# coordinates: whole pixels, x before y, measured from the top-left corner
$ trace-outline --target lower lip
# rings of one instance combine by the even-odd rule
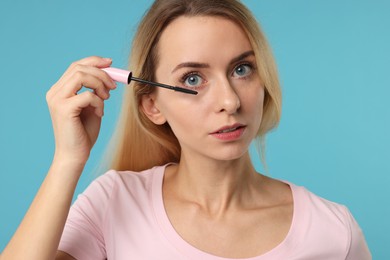
[[[241,127],[235,130],[235,131],[223,133],[212,133],[211,135],[216,138],[220,140],[227,141],[233,141],[239,139],[243,134],[245,130],[245,127]]]

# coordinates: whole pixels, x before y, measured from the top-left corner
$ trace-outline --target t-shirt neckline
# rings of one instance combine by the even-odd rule
[[[301,202],[298,189],[295,185],[285,181],[282,181],[289,185],[293,196],[293,216],[289,231],[283,241],[278,245],[269,251],[261,255],[248,258],[226,258],[210,254],[199,249],[190,244],[181,237],[176,231],[170,221],[165,209],[162,193],[162,186],[166,167],[170,164],[166,164],[166,165],[155,167],[153,174],[152,193],[152,198],[153,209],[159,226],[163,235],[176,250],[185,257],[189,258],[207,260],[268,260],[287,255],[295,247],[298,242],[295,235],[299,226],[303,224],[303,217],[301,216],[304,211],[304,203]]]

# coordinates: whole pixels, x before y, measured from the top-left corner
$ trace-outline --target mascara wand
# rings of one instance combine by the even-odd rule
[[[109,68],[103,68],[102,70],[104,71],[115,81],[123,83],[128,84],[132,81],[134,81],[154,86],[168,89],[188,94],[196,95],[199,93],[196,91],[192,90],[175,86],[168,85],[160,83],[150,81],[138,78],[132,76],[132,72],[130,71],[120,69],[111,67],[107,67]]]

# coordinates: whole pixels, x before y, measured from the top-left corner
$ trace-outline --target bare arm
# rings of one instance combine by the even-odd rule
[[[4,251],[2,255],[2,259],[52,259],[56,252],[62,232],[68,213],[75,188],[82,169],[76,169],[66,163],[54,162],[27,213],[9,244]]]
[[[47,99],[52,119],[56,145],[54,158],[49,171],[30,207],[20,225],[1,256],[1,260],[18,259],[74,259],[65,253],[57,251],[59,243],[69,211],[73,195],[78,181],[93,146],[97,139],[103,114],[103,101],[109,97],[108,91],[115,88],[115,83],[98,67],[108,67],[112,61],[96,57],[90,57],[72,64],[57,83],[47,92]],[[95,91],[76,94],[83,86],[93,89]]]

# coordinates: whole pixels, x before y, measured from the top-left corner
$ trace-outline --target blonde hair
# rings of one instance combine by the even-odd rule
[[[279,123],[281,112],[281,92],[275,63],[266,39],[253,15],[240,1],[233,0],[156,0],[144,16],[133,40],[133,45],[128,67],[136,75],[147,80],[155,80],[155,72],[159,57],[157,48],[159,39],[163,31],[172,21],[181,16],[216,16],[225,18],[233,21],[240,25],[247,34],[255,54],[259,75],[265,85],[265,93],[262,122],[258,131],[257,139],[258,144],[262,144],[266,133]],[[157,125],[151,122],[140,108],[142,96],[151,93],[154,88],[147,85],[131,81],[131,87],[126,88],[124,95],[121,113],[109,149],[111,155],[109,169],[140,171],[170,162],[179,162],[181,153],[180,146],[168,123]],[[261,154],[264,155],[264,146]]]

